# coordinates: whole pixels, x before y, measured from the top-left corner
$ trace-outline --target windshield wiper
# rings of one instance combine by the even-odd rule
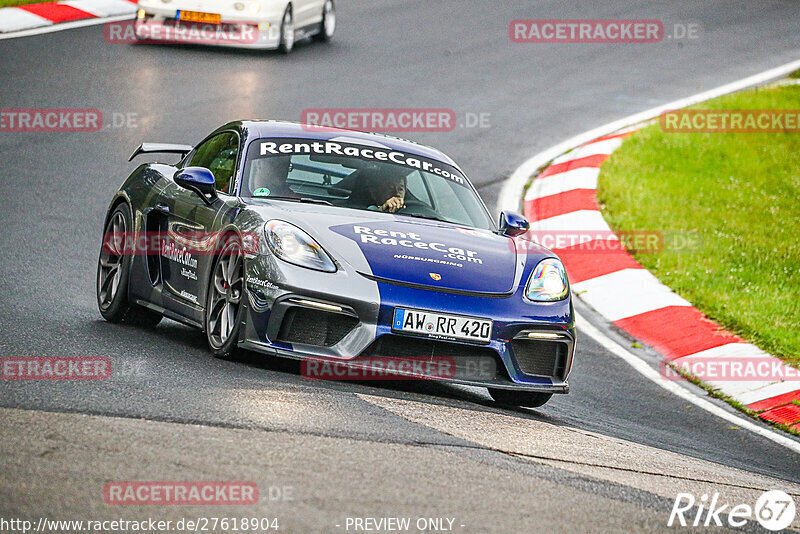
[[[396,213],[394,214],[398,215],[424,219],[437,221],[440,222],[450,223],[451,222],[434,216],[430,216],[414,214]]]
[[[334,205],[330,202],[325,200],[308,197],[301,197],[279,196],[271,196],[267,197],[252,197],[257,198],[269,200],[276,200],[289,201],[293,202],[314,204],[327,205],[331,206]]]

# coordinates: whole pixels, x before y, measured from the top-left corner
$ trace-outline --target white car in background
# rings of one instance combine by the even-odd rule
[[[276,49],[288,54],[293,48],[296,41],[310,37],[318,41],[329,41],[333,36],[336,24],[334,0],[139,0],[137,14],[134,24],[135,36],[139,40],[265,49]]]

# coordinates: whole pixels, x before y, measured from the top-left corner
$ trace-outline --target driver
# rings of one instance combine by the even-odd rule
[[[254,160],[250,172],[249,184],[251,193],[255,196],[292,197],[298,197],[289,187],[287,180],[291,164],[291,159],[288,155],[279,157],[271,157]]]
[[[352,207],[390,213],[394,213],[403,208],[406,194],[406,178],[404,173],[391,170],[387,165],[380,168],[372,168],[363,170],[356,189],[351,196],[349,203]]]

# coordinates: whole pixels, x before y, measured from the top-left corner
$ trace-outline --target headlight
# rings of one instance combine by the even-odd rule
[[[267,242],[270,248],[275,255],[285,261],[303,267],[325,272],[333,272],[337,270],[332,260],[316,241],[306,233],[294,225],[278,220],[270,220],[265,225],[264,229]]]
[[[261,4],[258,2],[251,2],[248,7],[250,13],[253,14],[258,14],[261,9]]]
[[[547,302],[557,301],[563,299],[568,295],[569,287],[566,272],[560,260],[553,258],[548,258],[541,261],[535,268],[528,283],[526,290],[526,296],[530,301]]]

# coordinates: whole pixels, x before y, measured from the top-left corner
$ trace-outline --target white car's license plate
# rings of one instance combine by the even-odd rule
[[[221,24],[221,14],[192,11],[177,10],[176,14],[176,18],[183,21],[202,23],[217,24]]]
[[[488,343],[491,339],[492,321],[486,319],[399,308],[395,308],[392,329],[396,331],[408,332],[428,335],[432,337],[457,339],[483,343]]]

